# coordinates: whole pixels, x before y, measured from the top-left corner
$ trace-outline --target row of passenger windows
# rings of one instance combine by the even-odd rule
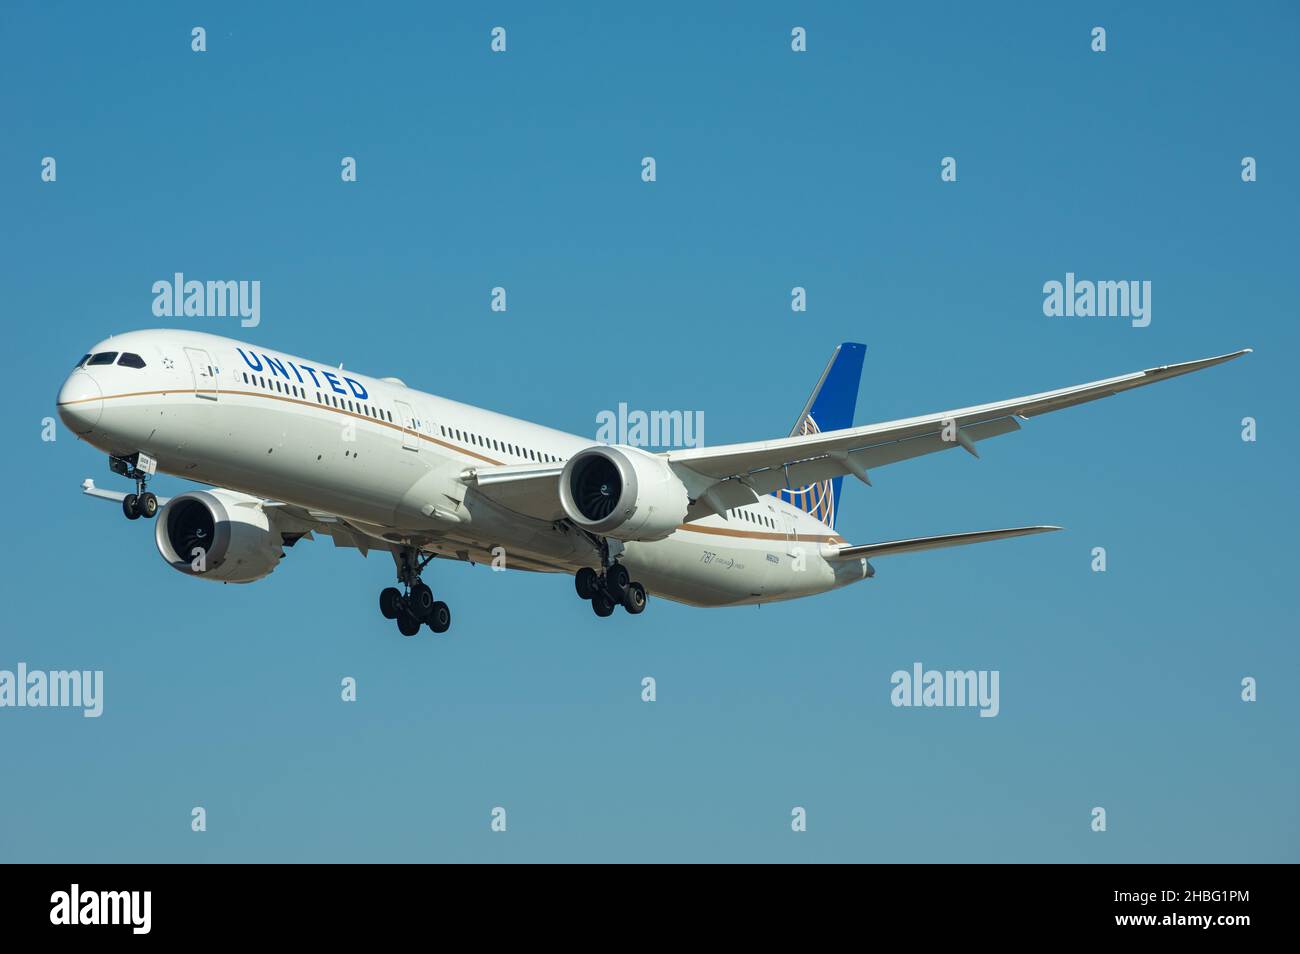
[[[757,514],[747,510],[741,509],[733,509],[728,511],[729,515],[738,517],[753,523],[765,526],[773,529],[777,529],[776,523],[773,519],[762,514]]]
[[[563,462],[565,458],[487,437],[440,425],[441,436],[496,451],[539,462]]]
[[[119,366],[141,369],[147,366],[139,354],[131,353],[121,353],[119,358],[119,352],[103,352],[94,354],[85,354],[73,369],[85,366],[104,366],[117,364]]]
[[[495,451],[538,462],[563,462],[564,458],[532,449],[452,428],[440,426],[441,436]],[[314,395],[316,403],[367,416],[377,420],[394,423],[392,412],[385,409],[318,390]],[[241,372],[245,384],[303,399],[307,398],[306,390],[292,383],[284,383],[273,377],[267,377]],[[412,429],[420,429],[420,421],[413,418]]]
[[[392,412],[370,404],[343,398],[324,392],[316,391],[313,396],[316,403],[363,415],[376,420],[393,422]],[[306,389],[295,384],[282,382],[273,377],[269,378],[245,372],[241,372],[244,383],[306,400],[308,396]]]

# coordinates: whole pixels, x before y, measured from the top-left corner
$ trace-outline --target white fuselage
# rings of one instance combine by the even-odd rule
[[[490,563],[497,547],[510,568],[572,573],[582,566],[600,566],[598,545],[565,520],[530,517],[493,502],[459,479],[467,467],[562,462],[595,441],[409,388],[395,379],[380,379],[219,336],[178,330],[155,330],[117,335],[94,346],[90,353],[127,352],[141,356],[144,368],[109,364],[76,369],[64,384],[58,403],[64,422],[95,447],[117,456],[143,452],[156,460],[160,470],[180,477],[337,516],[373,539],[370,545],[410,544],[448,558]],[[651,593],[684,603],[707,606],[766,602],[819,593],[865,578],[865,561],[824,560],[823,549],[844,541],[827,526],[775,497],[766,496],[726,518],[710,516],[683,524],[665,540],[627,543],[619,560]],[[434,506],[460,514],[453,524],[429,517]]]

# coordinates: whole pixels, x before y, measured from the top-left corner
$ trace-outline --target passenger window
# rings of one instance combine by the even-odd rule
[[[118,357],[118,352],[103,352],[91,356],[87,362],[87,366],[97,366],[112,365]]]

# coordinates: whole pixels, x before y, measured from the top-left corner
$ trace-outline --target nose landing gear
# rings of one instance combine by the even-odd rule
[[[130,493],[125,496],[122,502],[123,513],[127,518],[133,520],[142,517],[150,519],[156,515],[159,506],[156,496],[151,492],[146,491],[139,493]]]
[[[399,581],[407,590],[406,595],[396,587],[388,587],[381,591],[379,601],[380,611],[385,618],[395,620],[402,635],[408,637],[418,634],[421,626],[427,624],[434,633],[444,633],[449,629],[451,621],[450,611],[446,603],[434,599],[432,591],[420,578],[421,571],[434,558],[433,554],[422,557],[414,547],[404,547],[393,554],[397,563]]]
[[[619,563],[612,563],[602,575],[589,567],[582,567],[575,575],[575,588],[579,597],[591,602],[593,610],[598,617],[609,617],[617,606],[621,605],[630,615],[637,615],[644,611],[648,597],[642,584],[631,580],[626,567]]]
[[[156,461],[141,452],[125,457],[109,457],[110,468],[113,472],[135,481],[136,491],[125,496],[122,502],[123,512],[127,519],[133,520],[143,517],[149,520],[155,516],[159,508],[158,500],[154,494],[145,490],[147,480],[156,470]]]

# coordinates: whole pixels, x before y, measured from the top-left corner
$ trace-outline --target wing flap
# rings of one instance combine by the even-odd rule
[[[473,487],[483,496],[510,511],[543,520],[556,520],[564,517],[559,494],[559,480],[564,465],[550,464],[543,466],[527,465],[488,466],[466,468],[459,478],[469,486]]]
[[[727,507],[752,503],[755,495],[763,495],[783,489],[796,489],[859,470],[865,474],[877,467],[939,451],[961,447],[959,443],[943,441],[940,433],[885,442],[846,453],[853,466],[840,457],[822,456],[719,481],[697,500],[688,512],[688,521],[713,513],[720,513]],[[965,435],[974,443],[1021,429],[1015,417],[1009,416],[964,428]],[[718,490],[734,486],[747,488],[751,492],[749,499],[743,499],[743,492],[724,495]]]

